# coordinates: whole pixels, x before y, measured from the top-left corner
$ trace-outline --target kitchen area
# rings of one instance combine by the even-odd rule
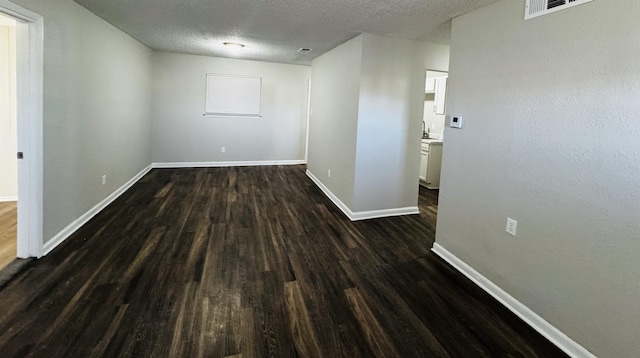
[[[448,73],[437,71],[427,71],[426,74],[422,142],[421,143],[421,157],[419,177],[420,179],[420,185],[428,189],[439,189],[443,142],[443,138],[445,125],[445,98]]]

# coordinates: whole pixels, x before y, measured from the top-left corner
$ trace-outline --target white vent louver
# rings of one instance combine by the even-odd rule
[[[526,0],[525,19],[526,20],[539,16],[544,15],[578,5],[579,5],[593,1],[594,0]]]

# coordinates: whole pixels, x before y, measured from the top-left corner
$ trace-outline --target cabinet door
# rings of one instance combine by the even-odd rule
[[[436,79],[435,107],[434,110],[435,114],[441,115],[445,114],[445,101],[446,93],[447,77],[440,77]]]
[[[431,93],[435,92],[436,88],[436,79],[435,77],[431,77],[426,79],[425,89],[425,93]]]
[[[436,80],[436,85],[435,108],[435,113],[441,115],[445,114],[445,103],[446,91],[447,77],[441,77]]]
[[[420,179],[426,182],[427,178],[428,162],[428,152],[421,152],[421,160],[419,176]]]
[[[426,179],[427,187],[431,189],[435,189],[439,188],[441,168],[442,154],[442,145],[431,145],[430,148],[428,162]]]

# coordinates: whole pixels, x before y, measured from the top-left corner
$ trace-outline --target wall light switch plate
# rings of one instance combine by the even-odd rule
[[[450,121],[450,127],[453,128],[462,128],[463,124],[463,118],[460,116],[451,116]]]

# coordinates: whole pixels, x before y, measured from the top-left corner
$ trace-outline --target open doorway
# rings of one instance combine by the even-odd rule
[[[448,74],[447,72],[435,71],[426,70],[426,77],[424,103],[423,131],[421,147],[420,186],[430,190],[435,190],[439,189],[443,142],[444,138],[446,90]]]
[[[17,150],[17,121],[16,80],[16,20],[0,13],[0,268],[4,267],[17,257],[17,236],[18,164],[16,156]]]
[[[17,163],[17,193],[14,198],[9,194],[9,199],[20,199],[16,202],[17,212],[16,223],[17,239],[13,241],[17,246],[8,250],[13,263],[15,258],[41,257],[43,252],[43,108],[44,20],[42,16],[15,4],[8,0],[0,0],[0,13],[4,23],[9,23],[13,29],[8,32],[13,35],[13,43],[9,45],[13,50],[12,60],[6,60],[13,63],[14,79],[8,90],[13,93],[7,103],[13,103],[15,118],[13,126],[9,125],[8,135],[13,137],[1,155],[5,155],[9,162]],[[12,169],[0,167],[3,176]],[[0,56],[6,52],[2,49]],[[0,146],[0,152],[5,147]]]

